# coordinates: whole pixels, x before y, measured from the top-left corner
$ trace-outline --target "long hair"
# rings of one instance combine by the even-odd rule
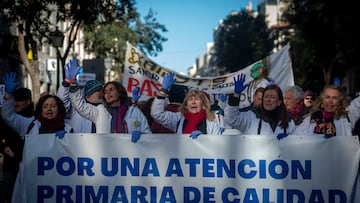
[[[261,111],[262,119],[268,122],[269,122],[274,119],[273,116],[274,115],[270,113],[272,112],[267,111],[263,108],[264,98],[266,91],[271,90],[275,90],[281,103],[280,104],[275,110],[276,117],[281,121],[280,126],[284,129],[286,129],[288,127],[288,123],[289,119],[287,111],[283,101],[283,95],[281,90],[280,87],[274,84],[275,85],[270,85],[266,87],[263,93]]]
[[[125,87],[118,82],[116,81],[112,81],[108,82],[104,85],[103,90],[103,96],[105,92],[104,92],[106,87],[111,84],[112,85],[113,85],[119,94],[119,98],[120,102],[128,102],[128,97],[127,92],[125,88]]]
[[[334,118],[337,119],[342,118],[340,117],[345,117],[348,115],[348,111],[346,109],[349,104],[350,101],[349,100],[345,95],[340,87],[335,85],[327,85],[329,86],[325,86],[320,95],[315,101],[310,113],[314,113],[314,112],[323,110],[323,106],[324,92],[329,89],[337,90],[339,94],[339,101],[337,109],[334,113]]]
[[[58,109],[58,113],[64,120],[66,116],[66,109],[62,100],[58,97],[54,95],[47,94],[39,98],[38,103],[37,101],[36,107],[34,113],[35,117],[37,117],[41,115],[42,111],[42,107],[45,101],[50,98],[54,98],[56,102]]]
[[[187,111],[186,106],[187,101],[192,97],[194,97],[198,96],[202,102],[205,107],[206,114],[206,118],[209,120],[214,120],[215,118],[215,116],[213,112],[212,113],[210,109],[211,107],[210,102],[209,100],[201,90],[193,89],[191,89],[186,95],[184,99],[183,103],[180,108],[180,112],[184,115]]]

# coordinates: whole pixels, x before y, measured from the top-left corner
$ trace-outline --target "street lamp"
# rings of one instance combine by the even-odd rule
[[[56,26],[56,30],[50,33],[50,37],[51,43],[54,47],[56,49],[57,67],[57,75],[56,92],[59,87],[60,81],[60,67],[59,60],[60,50],[59,52],[58,48],[63,46],[64,35]]]

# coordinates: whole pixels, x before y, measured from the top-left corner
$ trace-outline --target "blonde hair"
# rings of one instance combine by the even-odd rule
[[[195,89],[191,89],[186,95],[182,105],[181,104],[180,111],[182,115],[187,112],[186,105],[187,101],[192,97],[196,97],[198,96],[202,102],[204,107],[205,107],[206,115],[207,120],[213,120],[215,119],[215,115],[214,114],[210,109],[211,109],[211,105],[209,100],[205,95],[203,92],[203,91]]]
[[[337,110],[334,113],[334,118],[337,119],[342,118],[340,117],[345,117],[348,115],[348,111],[346,109],[349,103],[348,97],[345,96],[342,90],[339,86],[334,85],[330,85],[325,87],[324,88],[319,97],[315,100],[313,108],[311,112],[314,112],[319,111],[323,109],[322,105],[323,105],[322,101],[324,96],[324,92],[328,89],[330,89],[337,90],[339,93],[339,102]]]

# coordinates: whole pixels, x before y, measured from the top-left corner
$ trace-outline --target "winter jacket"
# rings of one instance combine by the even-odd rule
[[[95,123],[97,133],[111,133],[111,121],[112,117],[110,113],[104,104],[100,104],[96,106],[88,103],[83,99],[79,89],[74,92],[70,92],[70,96],[72,107],[82,116],[87,119]],[[143,113],[138,108],[133,106],[129,106],[125,115],[125,120],[127,124],[128,129],[128,133],[131,133],[132,131],[139,130],[143,133],[147,134],[151,133],[147,120]],[[139,126],[137,125],[138,121],[140,124]]]
[[[336,136],[352,136],[352,131],[351,124],[348,119],[349,118],[343,117],[337,120],[334,120],[334,124],[336,131]],[[316,123],[315,122],[311,123],[311,116],[307,116],[303,121],[296,129],[296,130],[294,133],[294,134],[299,135],[320,135],[313,132],[316,125]]]
[[[33,116],[28,118],[20,115],[15,112],[14,107],[14,100],[13,98],[8,100],[4,100],[1,113],[3,118],[8,125],[12,128],[24,139],[26,134],[31,135],[35,135],[39,134],[39,128],[41,127],[41,123]],[[68,122],[68,120],[65,120],[65,126],[64,130],[68,133],[71,133],[73,130],[71,126]]]
[[[165,127],[177,133],[178,134],[183,134],[184,121],[185,119],[184,117],[180,112],[176,112],[166,111],[165,108],[166,103],[164,99],[155,98],[151,109],[151,116],[159,123]],[[213,121],[206,120],[206,134],[215,135],[220,135],[221,133],[220,127],[216,119],[212,120]]]
[[[57,96],[64,102],[64,106],[65,106],[70,125],[73,127],[74,133],[91,133],[92,131],[92,122],[82,116],[73,108],[71,104],[71,100],[69,96],[69,87],[65,87],[61,84],[57,92]]]
[[[252,134],[272,136],[276,136],[280,133],[284,133],[291,134],[295,131],[295,125],[294,121],[290,118],[288,127],[284,130],[280,125],[281,120],[273,132],[272,128],[269,123],[256,116],[256,114],[251,110],[244,112],[239,111],[239,106],[233,106],[227,105],[225,108],[225,122],[232,127],[239,130],[245,134]]]
[[[77,125],[81,125],[81,122],[86,124],[85,125],[85,126],[79,128],[81,129],[85,129],[89,127],[89,124],[81,120],[86,119],[90,121],[90,126],[92,121],[95,124],[96,128],[96,133],[111,133],[111,121],[112,117],[111,115],[106,108],[104,104],[102,104],[94,105],[86,102],[81,93],[81,89],[78,89],[74,92],[69,92],[71,103],[72,108],[80,115],[81,119],[79,119]],[[91,132],[91,128],[90,128],[90,132]],[[72,121],[75,122],[77,121]]]

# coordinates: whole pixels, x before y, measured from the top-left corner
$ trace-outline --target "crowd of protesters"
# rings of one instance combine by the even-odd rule
[[[263,82],[261,87],[257,87],[249,102],[250,106],[242,108],[240,96],[248,88],[249,84],[245,84],[245,74],[240,74],[234,78],[234,89],[232,94],[218,96],[217,106],[213,107],[207,93],[201,90],[176,84],[176,79],[174,73],[170,72],[163,77],[162,86],[157,96],[141,104],[141,93],[139,87],[134,88],[131,97],[119,81],[110,81],[105,84],[97,80],[90,80],[82,88],[77,82],[76,77],[79,73],[81,68],[75,58],[64,66],[65,79],[60,86],[56,95],[45,94],[34,104],[30,90],[20,86],[16,73],[8,73],[2,78],[5,86],[5,96],[1,111],[1,136],[0,151],[4,156],[3,179],[1,191],[1,198],[9,202],[21,159],[25,135],[32,136],[47,133],[54,134],[59,140],[71,133],[122,133],[131,134],[131,141],[137,143],[143,134],[160,133],[173,134],[187,134],[190,138],[194,139],[203,134],[215,135],[230,134],[251,134],[269,136],[273,136],[280,140],[290,135],[319,135],[327,139],[336,136],[350,136],[358,134],[355,129],[360,116],[360,99],[356,98],[351,101],[338,86],[333,85],[325,87],[318,97],[310,90],[304,91],[297,85],[286,88],[283,93],[279,86],[272,82],[268,83]]]

